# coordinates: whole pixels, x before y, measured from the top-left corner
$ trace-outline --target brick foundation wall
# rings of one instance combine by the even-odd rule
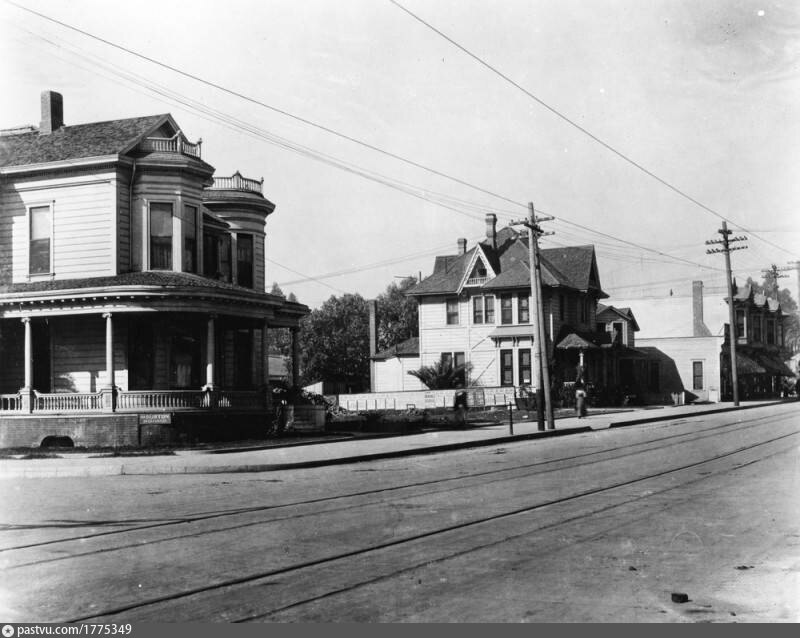
[[[175,445],[217,441],[228,441],[265,438],[271,423],[271,418],[265,413],[244,413],[186,412],[171,414],[171,424],[139,424],[139,414],[121,414],[74,416],[57,415],[51,416],[38,415],[30,416],[0,416],[0,448],[21,447],[38,447],[47,436],[65,436],[70,438],[77,447],[99,446],[104,447]]]

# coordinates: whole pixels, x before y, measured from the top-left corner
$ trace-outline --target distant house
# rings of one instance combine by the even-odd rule
[[[134,444],[180,436],[232,436],[241,423],[263,429],[270,370],[265,331],[280,327],[296,328],[308,307],[265,292],[264,253],[266,220],[276,206],[264,197],[261,182],[240,176],[214,177],[214,168],[201,158],[201,144],[190,142],[170,114],[65,126],[62,95],[48,91],[42,94],[42,125],[4,131],[0,137],[0,408],[0,445],[35,445],[49,436],[70,437],[75,443]],[[238,414],[235,427],[223,414]]]
[[[660,361],[662,372],[659,383],[661,393],[680,393],[686,401],[718,401],[731,399],[730,360],[727,339],[728,309],[723,298],[707,299],[703,294],[703,281],[693,281],[691,296],[680,293],[656,298],[632,300],[625,302],[636,314],[642,326],[642,333],[637,338],[636,349],[642,351],[652,360]],[[777,396],[780,388],[780,377],[792,374],[783,363],[783,340],[782,313],[776,301],[753,293],[748,285],[734,295],[737,324],[737,369],[740,382],[741,398]],[[676,375],[669,372],[670,361]]]
[[[389,352],[382,354],[380,362],[392,361],[393,372],[380,379],[381,388],[399,389],[404,386],[398,383],[400,367],[428,366],[440,361],[449,361],[455,365],[471,364],[468,385],[490,387],[536,386],[539,373],[533,364],[529,252],[527,235],[508,227],[497,231],[495,214],[487,214],[485,239],[468,250],[466,239],[457,239],[457,254],[436,257],[432,274],[406,292],[419,302],[418,360],[409,353],[406,362]],[[551,366],[551,379],[554,386],[573,382],[581,371],[586,381],[614,383],[621,353],[630,351],[623,343],[613,344],[612,331],[617,318],[626,325],[636,326],[632,315],[615,315],[608,325],[598,318],[598,301],[609,296],[602,290],[593,245],[541,249],[542,290],[546,349]]]
[[[420,369],[419,337],[413,337],[392,347],[377,353],[371,357],[372,373],[372,392],[383,392],[417,390],[425,389],[424,385],[415,377],[408,372]]]
[[[781,381],[783,377],[791,378],[795,373],[783,363],[790,358],[791,352],[785,345],[784,313],[777,299],[770,298],[761,293],[755,293],[750,284],[736,289],[733,295],[735,323],[737,368],[740,390],[740,398],[744,399],[780,396],[782,387]],[[727,330],[723,348],[722,367],[723,394],[729,397],[732,393],[730,362],[730,347]]]
[[[628,300],[624,302],[637,316],[643,328],[637,338],[636,348],[658,365],[658,379],[649,385],[653,393],[665,397],[675,395],[681,402],[700,401],[721,401],[720,389],[721,379],[720,358],[724,327],[724,304],[709,303],[704,299],[702,281],[694,281],[691,295],[684,294],[680,291],[658,298]],[[706,324],[706,314],[712,319],[713,331]]]

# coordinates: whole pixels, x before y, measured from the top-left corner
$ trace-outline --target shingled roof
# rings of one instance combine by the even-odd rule
[[[143,117],[115,120],[61,127],[49,134],[43,135],[36,131],[0,136],[0,167],[21,166],[119,154],[127,150],[142,137],[157,128],[163,123],[171,119],[169,115],[164,114]]]
[[[563,287],[581,291],[593,290],[601,299],[608,296],[600,287],[597,275],[594,247],[590,245],[541,249],[540,254],[542,285],[552,287]],[[493,292],[530,286],[530,270],[528,256],[528,238],[507,227],[497,232],[495,248],[488,242],[481,242],[481,248],[497,275],[476,289]],[[457,293],[476,249],[475,247],[461,255],[436,256],[433,273],[406,293],[415,296]]]

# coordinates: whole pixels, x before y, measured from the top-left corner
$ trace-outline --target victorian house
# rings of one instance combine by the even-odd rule
[[[539,372],[533,366],[532,307],[527,235],[509,227],[497,230],[495,214],[487,214],[485,239],[468,250],[466,239],[457,239],[457,254],[436,257],[433,273],[407,292],[419,301],[419,339],[415,350],[423,367],[441,360],[457,365],[469,364],[468,385],[488,387],[536,386]],[[597,301],[608,296],[601,288],[593,245],[560,248],[547,248],[540,251],[544,324],[547,339],[546,348],[552,371],[553,384],[574,383],[580,364],[588,381],[599,381],[610,368],[611,349],[600,347],[613,341],[605,328],[597,330]]]
[[[239,435],[243,427],[262,432],[268,420],[270,371],[266,340],[269,328],[296,328],[308,308],[265,292],[265,223],[276,206],[263,196],[262,182],[240,176],[214,177],[214,168],[201,158],[201,142],[190,142],[169,114],[68,126],[64,125],[62,95],[48,91],[42,94],[41,126],[4,130],[0,141],[0,445],[38,445],[48,437],[67,437],[77,444],[139,444],[176,438],[227,438]]]

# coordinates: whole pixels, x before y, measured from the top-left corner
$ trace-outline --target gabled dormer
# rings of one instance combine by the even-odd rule
[[[458,293],[460,294],[464,288],[479,288],[492,279],[496,277],[498,273],[494,270],[481,244],[477,244],[464,272],[464,275],[458,287]]]

